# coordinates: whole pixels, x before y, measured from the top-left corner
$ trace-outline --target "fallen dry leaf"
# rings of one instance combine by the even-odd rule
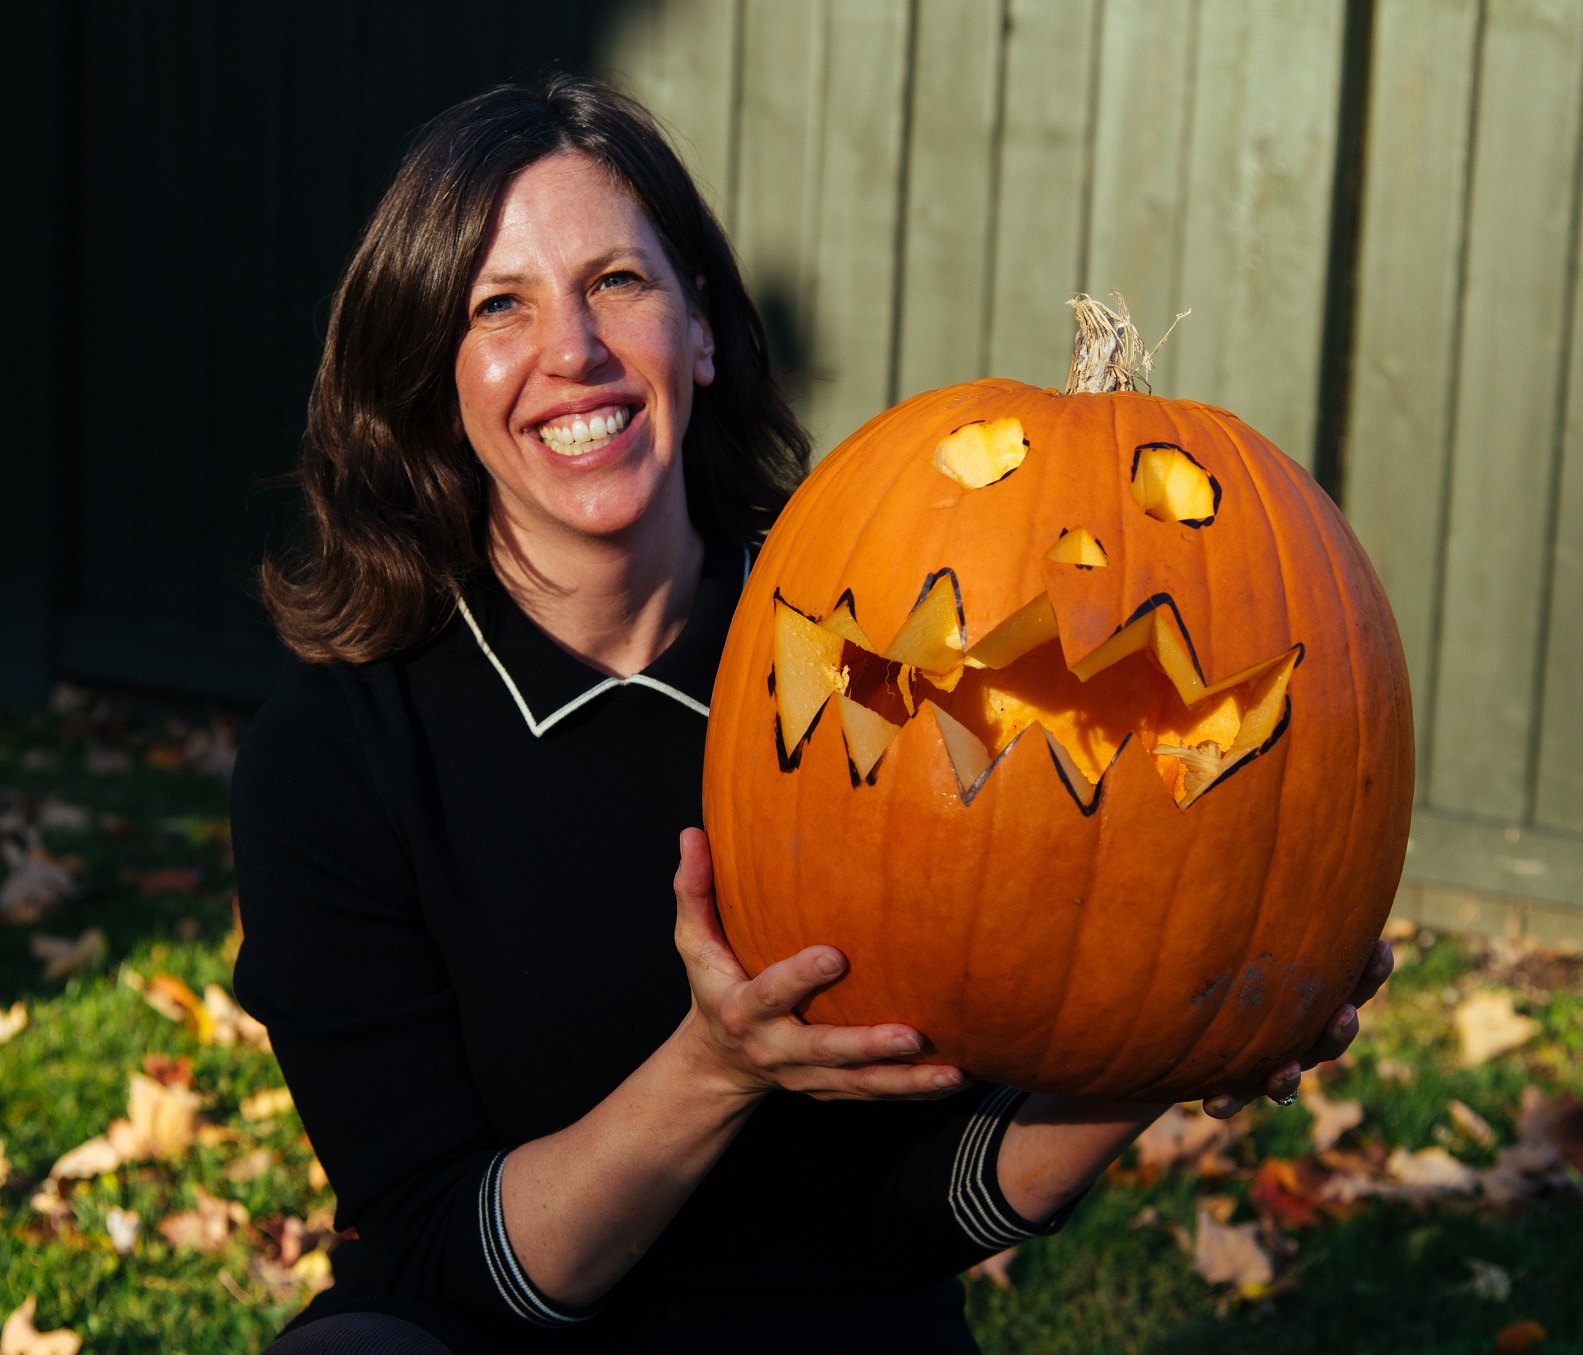
[[[200,1043],[212,1043],[214,1034],[214,1022],[202,1000],[184,981],[161,971],[145,981],[131,968],[123,967],[121,979],[141,994],[148,1005],[168,1019],[183,1023]]]
[[[219,985],[210,983],[204,990],[203,1006],[212,1021],[214,1043],[224,1046],[235,1044],[239,1040],[252,1047],[267,1051],[271,1049],[267,1030],[264,1025],[239,1007],[231,996]]]
[[[1452,1122],[1459,1131],[1479,1146],[1487,1148],[1494,1146],[1497,1140],[1495,1132],[1488,1122],[1469,1106],[1459,1100],[1454,1099],[1447,1104],[1447,1112]]]
[[[1492,1058],[1520,1047],[1540,1032],[1539,1022],[1515,1012],[1510,993],[1498,990],[1482,990],[1458,1002],[1452,1018],[1461,1042],[1463,1065],[1469,1067],[1480,1065]]]
[[[0,1187],[4,1186],[12,1174],[13,1166],[6,1153],[5,1141],[0,1138]]]
[[[65,831],[85,831],[91,826],[91,813],[86,807],[51,797],[45,799],[39,808],[35,818],[37,828]]]
[[[105,1135],[97,1135],[63,1154],[50,1169],[49,1178],[53,1181],[90,1178],[116,1170],[122,1163],[122,1156]]]
[[[1200,1108],[1177,1105],[1169,1109],[1136,1139],[1140,1169],[1150,1173],[1185,1167],[1207,1176],[1231,1174],[1236,1165],[1225,1157],[1225,1149],[1248,1133],[1248,1126],[1236,1121],[1223,1121],[1204,1114]]]
[[[32,1195],[29,1202],[31,1208],[42,1217],[53,1221],[62,1219],[72,1212],[69,1203],[60,1195],[57,1180],[52,1177],[45,1181],[43,1187]]]
[[[128,1149],[125,1160],[152,1158],[173,1160],[186,1155],[195,1138],[197,1112],[201,1103],[199,1095],[189,1087],[177,1085],[166,1086],[143,1074],[133,1072],[129,1080],[128,1119],[113,1122],[110,1131],[111,1142],[117,1142],[117,1126],[126,1125],[128,1130],[123,1139]]]
[[[1303,1086],[1301,1102],[1312,1116],[1310,1135],[1316,1151],[1322,1152],[1331,1149],[1344,1134],[1362,1123],[1364,1113],[1361,1101],[1353,1099],[1333,1101],[1326,1097],[1316,1079],[1310,1079],[1311,1085]]]
[[[108,941],[103,931],[97,928],[88,928],[74,940],[37,933],[29,938],[29,948],[34,957],[45,962],[44,978],[53,981],[62,981],[75,974],[102,964],[108,953]]]
[[[289,1089],[284,1086],[260,1090],[244,1098],[240,1104],[240,1110],[244,1119],[251,1121],[265,1120],[285,1113],[293,1108],[294,1103]]]
[[[1412,1065],[1390,1058],[1383,1058],[1376,1063],[1375,1070],[1381,1081],[1398,1083],[1407,1086],[1415,1085],[1417,1078],[1417,1071]]]
[[[178,1086],[188,1088],[193,1087],[193,1075],[191,1059],[188,1055],[170,1056],[152,1053],[144,1056],[142,1069],[150,1077],[164,1086]]]
[[[21,1306],[10,1314],[0,1332],[0,1355],[76,1355],[82,1345],[82,1338],[69,1329],[63,1328],[41,1333],[35,1327],[36,1298],[30,1295]]]
[[[17,1000],[6,1011],[0,1011],[0,1045],[7,1043],[28,1025],[28,1013],[25,1001]]]
[[[138,1213],[113,1207],[106,1212],[106,1232],[116,1253],[123,1256],[128,1255],[133,1249],[140,1231],[141,1221]]]
[[[116,1170],[123,1164],[153,1158],[172,1160],[184,1156],[194,1142],[200,1097],[189,1087],[178,1085],[167,1086],[141,1073],[130,1074],[127,1116],[113,1120],[106,1134],[95,1136],[62,1156],[50,1170],[51,1180],[87,1178]]]
[[[1301,1227],[1311,1222],[1322,1211],[1339,1212],[1323,1193],[1330,1175],[1307,1159],[1290,1160],[1271,1158],[1261,1162],[1251,1181],[1248,1198],[1251,1205],[1262,1215],[1281,1228]]]
[[[1017,1247],[1014,1246],[989,1257],[970,1268],[968,1274],[974,1278],[987,1278],[1001,1289],[1009,1289],[1013,1287],[1009,1271],[1010,1266],[1017,1253]],[[282,1259],[285,1260],[284,1249]],[[308,1257],[315,1253],[307,1253]]]
[[[229,1238],[234,1227],[245,1226],[248,1221],[247,1211],[239,1202],[220,1199],[211,1195],[200,1186],[194,1186],[195,1207],[191,1210],[171,1213],[158,1223],[158,1230],[173,1246],[208,1253],[220,1249]]]
[[[1390,1155],[1385,1163],[1386,1173],[1400,1185],[1393,1194],[1412,1199],[1475,1193],[1479,1188],[1478,1173],[1440,1147],[1429,1147],[1413,1152],[1399,1146]]]
[[[1578,1171],[1583,1172],[1583,1106],[1569,1093],[1562,1093],[1553,1098],[1548,1097],[1537,1087],[1530,1085],[1524,1088],[1520,1101],[1517,1124],[1520,1142],[1553,1145]]]
[[[1233,1284],[1242,1295],[1251,1297],[1263,1291],[1274,1279],[1273,1260],[1259,1240],[1259,1226],[1254,1222],[1230,1225],[1216,1219],[1211,1208],[1202,1201],[1198,1210],[1193,1257],[1193,1269],[1210,1284]]]
[[[255,1180],[278,1161],[278,1154],[268,1147],[257,1147],[228,1164],[224,1171],[225,1179],[239,1183],[245,1183]]]
[[[134,872],[131,877],[136,883],[141,894],[147,896],[179,894],[188,895],[197,892],[202,880],[202,871],[197,868],[183,868],[167,867],[144,872]]]
[[[1512,1283],[1509,1272],[1501,1266],[1476,1258],[1466,1258],[1466,1264],[1472,1274],[1466,1288],[1476,1297],[1487,1302],[1504,1303],[1511,1297]]]
[[[333,1282],[332,1265],[328,1251],[320,1247],[303,1253],[289,1269],[293,1279],[311,1293],[316,1293],[330,1286]]]
[[[1495,1349],[1500,1352],[1520,1352],[1542,1343],[1547,1337],[1546,1329],[1539,1323],[1531,1319],[1526,1319],[1508,1324],[1497,1331],[1495,1338]]]
[[[310,1161],[307,1172],[308,1182],[312,1191],[319,1192],[325,1190],[329,1184],[327,1175],[316,1154]]]
[[[67,865],[49,854],[41,845],[34,844],[25,852],[8,844],[4,851],[11,867],[4,884],[0,886],[0,922],[23,925],[36,923],[77,892],[76,878]]]

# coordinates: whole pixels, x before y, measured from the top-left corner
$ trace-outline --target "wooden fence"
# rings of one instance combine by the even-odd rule
[[[1153,388],[1231,407],[1309,467],[1344,505],[1387,584],[1408,650],[1419,732],[1419,795],[1402,910],[1447,925],[1583,939],[1583,348],[1577,280],[1583,171],[1583,6],[1575,0],[629,0],[588,7],[405,0],[242,6],[76,2],[31,19],[46,57],[17,73],[44,131],[22,154],[46,212],[19,243],[71,281],[71,315],[47,319],[25,371],[23,434],[48,454],[9,465],[38,507],[5,542],[11,656],[0,654],[0,683],[15,694],[52,672],[253,697],[274,660],[240,585],[267,528],[250,485],[290,463],[315,342],[311,320],[351,231],[415,123],[466,91],[555,62],[610,72],[664,117],[732,232],[800,407],[822,449],[906,394],[991,371],[1051,385],[1065,376],[1071,292],[1121,290],[1148,339],[1193,310],[1160,354]]]
[[[990,372],[1050,385],[1063,378],[1073,328],[1063,302],[1073,291],[1123,291],[1146,337],[1162,335],[1178,312],[1193,313],[1161,351],[1153,388],[1230,407],[1317,473],[1344,505],[1387,584],[1407,648],[1417,714],[1420,787],[1402,909],[1451,926],[1583,937],[1583,351],[1578,287],[1583,7],[1572,0],[833,0],[672,0],[627,10],[608,38],[603,60],[670,122],[725,219],[800,379],[799,403],[823,448],[883,407],[919,390]]]

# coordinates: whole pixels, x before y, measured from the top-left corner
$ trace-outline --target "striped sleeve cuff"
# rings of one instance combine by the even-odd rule
[[[1003,1086],[986,1097],[969,1121],[954,1156],[949,1189],[950,1205],[958,1226],[971,1242],[990,1251],[1000,1251],[1031,1238],[1059,1231],[1072,1210],[1066,1206],[1044,1225],[1031,1223],[1010,1207],[1000,1187],[996,1170],[1000,1145],[1010,1121],[1027,1097],[1025,1092]]]
[[[484,1256],[496,1289],[509,1308],[518,1316],[535,1325],[545,1327],[562,1327],[581,1323],[594,1315],[598,1308],[572,1309],[549,1300],[528,1278],[522,1269],[507,1237],[501,1199],[501,1180],[507,1152],[502,1150],[491,1162],[485,1173],[479,1192],[479,1226]]]

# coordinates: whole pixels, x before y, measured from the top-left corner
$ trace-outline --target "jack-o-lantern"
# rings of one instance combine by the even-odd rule
[[[705,806],[722,924],[751,972],[814,943],[837,945],[850,959],[848,975],[809,1001],[807,1019],[853,1025],[904,1020],[927,1034],[936,1058],[1017,1087],[1091,1096],[1181,1099],[1252,1084],[1308,1046],[1356,981],[1388,911],[1405,853],[1413,774],[1411,715],[1401,643],[1377,578],[1339,511],[1303,469],[1226,411],[1126,390],[1129,364],[1115,361],[1118,325],[1110,349],[1084,348],[1073,364],[1109,370],[1099,392],[1061,394],[995,378],[922,394],[873,419],[826,458],[794,496],[765,543],[739,603],[714,690],[706,756]]]

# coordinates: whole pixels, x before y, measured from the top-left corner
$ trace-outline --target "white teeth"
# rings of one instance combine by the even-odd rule
[[[586,418],[580,416],[573,419],[568,426],[542,425],[537,430],[539,438],[550,450],[562,455],[575,455],[602,446],[626,427],[628,420],[628,409],[624,406],[616,406],[603,413]]]

